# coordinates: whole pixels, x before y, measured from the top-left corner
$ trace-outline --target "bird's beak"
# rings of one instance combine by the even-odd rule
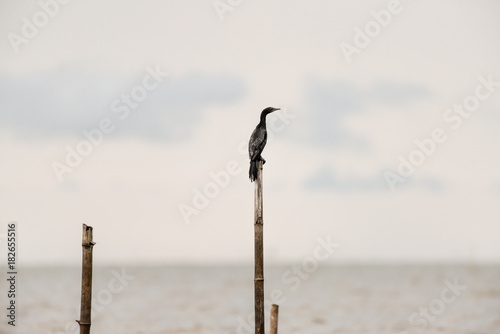
[[[272,111],[281,110],[280,108],[274,108],[274,110]]]

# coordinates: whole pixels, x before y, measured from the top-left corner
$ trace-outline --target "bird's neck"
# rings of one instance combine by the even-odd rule
[[[267,114],[263,112],[262,114],[261,112],[260,120],[260,124],[264,126],[266,125],[266,118]]]

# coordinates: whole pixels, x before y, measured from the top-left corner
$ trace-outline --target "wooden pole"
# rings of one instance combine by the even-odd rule
[[[254,283],[255,295],[255,334],[265,334],[264,301],[264,279],[263,256],[263,207],[262,184],[262,174],[263,166],[262,161],[258,161],[258,176],[255,185],[255,203],[254,220],[255,244],[254,249],[255,253],[254,257],[255,265]]]
[[[275,304],[272,304],[271,309],[270,328],[270,334],[277,334],[278,332],[278,320],[279,310],[279,306]]]
[[[80,320],[77,320],[80,326],[80,334],[90,334],[91,318],[91,309],[92,287],[92,268],[93,258],[92,251],[95,244],[93,241],[93,227],[83,224],[82,246],[83,250],[82,267],[82,277],[81,300],[81,305]]]

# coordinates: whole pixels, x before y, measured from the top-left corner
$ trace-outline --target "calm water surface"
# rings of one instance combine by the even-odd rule
[[[308,268],[310,272],[289,266],[272,267],[266,268],[266,292],[267,304],[275,303],[280,304],[279,332],[313,334],[342,333],[409,333],[452,333],[457,334],[500,333],[500,266],[410,266],[325,266],[317,268]],[[150,334],[171,333],[253,333],[253,267],[160,267],[98,267],[94,269],[94,292],[92,333]],[[21,333],[25,334],[48,333],[79,333],[75,319],[79,319],[80,268],[20,268],[18,277],[17,327],[7,326],[6,316],[0,324],[0,333]],[[0,299],[4,311],[6,306],[6,283],[2,281]]]

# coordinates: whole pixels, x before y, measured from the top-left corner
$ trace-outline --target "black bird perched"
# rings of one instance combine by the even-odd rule
[[[261,155],[267,141],[266,116],[271,113],[281,108],[267,107],[262,112],[260,116],[260,122],[255,129],[252,134],[249,141],[249,154],[250,162],[249,177],[252,182],[256,180],[258,175],[258,168],[257,166],[259,161],[266,162]]]

